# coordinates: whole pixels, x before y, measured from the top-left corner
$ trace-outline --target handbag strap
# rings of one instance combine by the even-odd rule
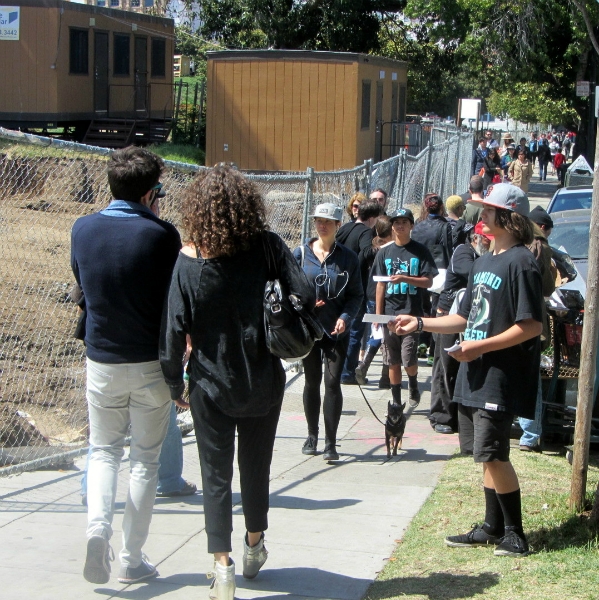
[[[276,270],[274,258],[274,254],[267,231],[264,230],[262,239],[263,241],[263,245],[267,262],[269,275],[269,280],[275,279],[279,278]]]

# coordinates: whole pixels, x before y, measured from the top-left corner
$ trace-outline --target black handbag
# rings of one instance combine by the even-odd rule
[[[287,361],[291,362],[302,359],[310,353],[316,341],[322,339],[324,333],[324,329],[315,316],[301,304],[297,296],[288,293],[278,278],[266,282],[264,297],[264,321],[267,347],[272,354]],[[265,235],[265,251],[269,267],[269,273],[273,272],[272,267],[274,260],[272,256],[272,249],[266,233]]]

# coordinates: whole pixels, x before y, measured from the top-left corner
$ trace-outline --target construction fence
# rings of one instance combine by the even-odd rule
[[[75,219],[106,207],[111,200],[105,170],[111,150],[19,133],[0,128],[0,477],[53,464],[63,464],[86,452],[88,437],[84,345],[73,336],[79,312],[70,295],[74,280],[70,265],[70,232]],[[473,134],[456,133],[429,145],[417,156],[408,156],[404,148],[398,155],[377,164],[368,161],[352,170],[323,172],[246,174],[255,183],[265,199],[269,224],[292,249],[313,232],[310,216],[316,205],[326,201],[345,207],[353,192],[382,188],[389,192],[389,210],[408,205],[420,205],[424,194],[432,190],[443,196],[467,190],[473,143]],[[161,218],[180,226],[180,203],[184,192],[196,173],[204,167],[167,161],[162,181],[167,195],[161,201]]]

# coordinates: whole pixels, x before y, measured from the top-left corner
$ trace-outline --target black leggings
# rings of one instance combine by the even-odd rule
[[[343,406],[343,399],[340,381],[349,342],[349,334],[338,340],[333,340],[325,335],[322,340],[316,343],[309,355],[303,359],[305,382],[303,397],[304,408],[309,434],[318,437],[318,428],[321,402],[320,387],[323,376],[323,361],[324,363],[324,381],[325,387],[323,411],[325,424],[325,435],[326,441],[332,443],[336,442],[337,430]]]
[[[208,540],[208,553],[231,552],[232,512],[232,492],[231,487],[235,447],[235,430],[238,435],[238,461],[242,502],[246,528],[249,532],[261,532],[268,528],[267,514],[269,509],[269,479],[274,443],[281,405],[277,403],[265,416],[237,418],[225,415],[194,381],[190,381],[190,401],[200,459],[203,491],[205,523]]]

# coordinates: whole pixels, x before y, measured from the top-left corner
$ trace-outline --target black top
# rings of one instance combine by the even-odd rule
[[[285,377],[280,359],[271,354],[266,346],[263,301],[266,282],[276,274],[288,292],[297,295],[303,305],[314,306],[314,295],[304,275],[284,242],[275,233],[267,232],[277,265],[274,273],[270,273],[262,236],[258,236],[247,251],[240,251],[234,255],[208,259],[194,258],[180,253],[175,266],[164,317],[160,353],[161,366],[173,399],[179,397],[184,389],[183,380],[182,358],[186,348],[186,333],[191,335],[192,351],[188,366],[189,376],[225,414],[236,417],[262,416],[283,399]]]
[[[347,248],[359,255],[361,251],[370,247],[371,247],[374,234],[373,229],[368,227],[364,223],[358,222],[349,222],[341,226],[336,235],[336,241],[342,244]]]
[[[469,275],[475,260],[479,257],[471,244],[467,243],[457,247],[453,255],[446,273],[445,286],[439,297],[438,308],[448,312],[451,308],[457,292],[462,289],[466,288]]]
[[[181,246],[180,237],[174,226],[156,217],[150,210],[138,203],[115,200],[104,211],[77,219],[72,229],[71,252],[71,264],[74,275],[85,296],[87,315],[85,326],[86,355],[93,361],[110,364],[138,363],[157,360],[162,309],[175,262]]]
[[[519,321],[531,318],[542,323],[542,303],[541,276],[532,253],[523,245],[517,245],[499,254],[488,253],[475,261],[470,275],[466,292],[460,305],[459,314],[468,320],[463,340],[478,340],[493,337],[505,331]],[[486,353],[471,362],[460,364],[454,395],[454,401],[469,406],[502,411],[528,418],[534,418],[540,363],[540,337],[538,336],[523,343],[501,350]]]
[[[322,264],[309,246],[318,238],[313,238],[303,246],[304,257],[302,261],[302,247],[296,248],[293,253],[298,265],[303,264],[303,269],[310,284],[318,299],[324,300],[325,304],[315,309],[316,314],[326,333],[330,338],[338,318],[344,319],[346,326],[345,331],[337,337],[341,338],[348,335],[351,323],[361,307],[364,295],[357,255],[341,244],[336,242],[324,262]]]
[[[378,251],[372,271],[372,275],[379,275],[386,276],[403,273],[414,276],[433,277],[439,274],[429,250],[423,245],[411,239],[404,247],[394,243],[385,246]],[[385,315],[407,314],[415,316],[423,316],[422,296],[429,292],[424,288],[418,287],[402,282],[397,284],[387,283],[385,293]]]
[[[428,215],[426,219],[418,222],[414,227],[411,233],[411,239],[426,246],[432,254],[435,264],[439,268],[446,269],[449,263],[453,250],[452,233],[452,229],[447,219],[442,216],[432,215]]]

